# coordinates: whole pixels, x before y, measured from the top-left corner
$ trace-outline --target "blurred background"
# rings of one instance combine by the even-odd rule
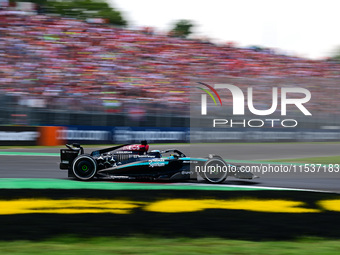
[[[190,114],[190,88],[194,81],[235,84],[245,91],[247,87],[254,87],[255,105],[258,109],[267,109],[271,104],[271,88],[285,86],[304,87],[311,91],[312,97],[307,107],[314,117],[292,116],[299,120],[299,127],[291,133],[283,135],[285,140],[340,140],[340,106],[338,102],[340,69],[340,53],[334,48],[335,38],[331,44],[324,42],[322,50],[315,46],[314,52],[307,52],[311,45],[301,45],[303,39],[299,32],[306,36],[312,45],[320,44],[320,38],[307,37],[313,29],[328,30],[335,25],[336,17],[326,18],[327,27],[305,24],[306,20],[297,22],[298,12],[292,11],[292,18],[274,16],[280,9],[279,5],[262,5],[269,1],[259,1],[258,9],[246,12],[248,19],[239,15],[244,22],[235,19],[234,12],[243,10],[240,5],[225,4],[219,7],[220,1],[213,1],[205,14],[195,12],[187,3],[180,5],[166,3],[163,7],[153,1],[117,1],[76,0],[72,1],[50,1],[44,0],[18,1],[0,0],[0,143],[5,144],[21,137],[8,132],[27,132],[23,127],[57,126],[62,128],[56,131],[57,140],[75,140],[89,143],[128,142],[147,139],[153,142],[189,142]],[[280,38],[284,22],[295,34],[296,48],[294,53],[292,43]],[[262,22],[260,38],[249,32],[257,29],[257,18]],[[224,13],[217,9],[223,9],[229,18],[234,19],[235,23],[215,17]],[[172,13],[174,18],[168,20],[159,16],[166,11]],[[205,1],[197,1],[197,11],[207,6]],[[238,141],[252,140],[253,135],[241,136]],[[317,5],[311,4],[309,11],[316,15]],[[261,133],[256,140],[266,140],[267,133]],[[214,22],[214,28],[209,34],[209,23]],[[272,140],[281,140],[283,136],[272,136]],[[260,9],[268,13],[263,20]],[[290,10],[288,2],[283,8]],[[234,42],[243,38],[240,34],[248,40]],[[307,20],[314,15],[306,14]],[[245,135],[250,130],[241,130]],[[307,9],[299,4],[297,8]],[[232,105],[229,99],[225,105]],[[238,37],[234,31],[239,30]],[[261,129],[256,132],[267,132]]]

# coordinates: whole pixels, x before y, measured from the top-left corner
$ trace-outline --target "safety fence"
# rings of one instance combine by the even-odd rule
[[[142,140],[146,140],[150,143],[193,143],[202,142],[207,143],[230,142],[282,142],[327,141],[340,141],[340,130],[324,129],[294,129],[290,130],[270,129],[258,129],[254,130],[248,129],[201,129],[179,128],[143,127],[126,127],[118,126],[114,127],[94,126],[0,126],[0,146],[23,145],[32,145],[55,146],[67,143],[96,144],[111,144],[138,143]]]

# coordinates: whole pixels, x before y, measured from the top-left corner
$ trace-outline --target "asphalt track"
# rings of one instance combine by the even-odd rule
[[[159,149],[176,148],[193,157],[204,157],[209,154],[217,154],[232,162],[239,161],[238,165],[264,167],[270,165],[263,163],[258,163],[251,162],[256,160],[263,161],[275,159],[298,158],[309,157],[334,156],[340,154],[340,143],[291,143],[273,144],[207,144],[185,145],[151,145],[149,149]],[[42,178],[67,179],[67,172],[59,170],[58,166],[59,160],[58,156],[59,148],[26,148],[0,149],[0,178]],[[322,169],[318,172],[301,172],[303,166],[299,165],[292,165],[289,172],[277,171],[279,172],[264,172],[260,171],[255,174],[261,178],[250,180],[239,180],[231,178],[226,181],[223,185],[233,185],[258,187],[262,186],[271,187],[289,188],[319,190],[323,191],[340,192],[340,172],[332,172],[327,169]],[[24,155],[20,153],[47,153],[44,157],[40,154],[36,155]],[[14,155],[3,155],[2,152],[13,152]],[[93,148],[86,148],[85,151],[91,152]],[[272,167],[277,166],[279,168],[280,164],[271,164]],[[335,165],[340,162],[334,162]]]

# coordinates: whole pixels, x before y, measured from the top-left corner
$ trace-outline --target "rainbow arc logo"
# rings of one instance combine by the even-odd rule
[[[207,84],[202,82],[197,82],[200,84],[208,88],[206,89],[201,87],[196,87],[199,89],[205,92],[211,97],[217,107],[217,103],[215,99],[215,98],[212,93],[208,90],[209,89],[216,95],[219,101],[221,106],[222,106],[222,102],[220,97],[216,90],[211,86]],[[207,96],[206,94],[202,94],[201,97],[201,113],[202,115],[206,115],[207,113],[207,106],[206,108],[207,102]]]

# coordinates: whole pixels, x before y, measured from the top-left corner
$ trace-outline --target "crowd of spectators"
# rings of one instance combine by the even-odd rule
[[[279,81],[284,84],[285,79],[292,80],[306,78],[310,81],[306,86],[321,99],[313,104],[314,109],[327,111],[336,109],[333,105],[323,106],[322,101],[329,103],[338,92],[336,80],[340,78],[340,65],[326,60],[320,61],[305,59],[276,53],[270,49],[250,48],[240,48],[229,44],[216,45],[206,41],[183,39],[155,33],[149,30],[132,30],[114,27],[106,24],[93,24],[78,20],[54,16],[38,15],[23,15],[1,10],[0,15],[0,94],[17,95],[18,103],[25,106],[59,109],[115,112],[128,111],[140,113],[171,110],[182,111],[187,108],[189,101],[188,92],[192,81],[223,82],[229,79],[254,80],[258,83],[263,82],[262,90],[266,89],[266,81]],[[320,80],[326,80],[321,85]]]

